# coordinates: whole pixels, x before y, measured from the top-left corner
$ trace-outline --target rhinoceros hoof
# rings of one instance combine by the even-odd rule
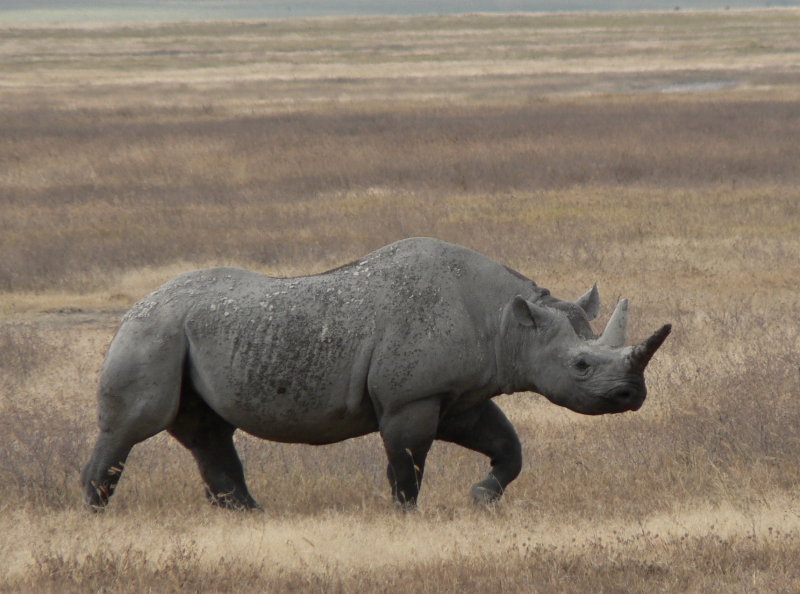
[[[85,502],[85,508],[89,511],[93,513],[100,514],[106,511],[106,503],[100,504],[89,502]]]
[[[470,491],[473,501],[477,504],[490,504],[498,502],[502,495],[502,491],[496,481],[487,479],[471,486]]]
[[[263,508],[249,496],[236,496],[232,493],[219,493],[215,495],[206,489],[206,495],[208,500],[213,506],[234,511],[263,511]]]
[[[405,514],[408,513],[414,513],[418,511],[418,508],[416,502],[402,502],[395,500],[394,503],[394,508],[399,511]]]

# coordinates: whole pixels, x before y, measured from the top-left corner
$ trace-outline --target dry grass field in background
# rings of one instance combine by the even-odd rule
[[[331,19],[246,22],[0,28],[0,472],[0,591],[593,591],[800,591],[800,76],[800,11],[761,11]],[[601,324],[619,296],[631,297],[631,338],[638,341],[662,323],[673,322],[673,333],[647,369],[650,397],[640,412],[610,417],[583,418],[526,393],[498,399],[522,437],[526,466],[499,506],[486,509],[469,504],[466,488],[488,469],[485,458],[448,444],[433,446],[417,514],[400,515],[391,508],[382,448],[376,435],[324,447],[275,444],[237,435],[251,490],[266,513],[232,514],[209,508],[191,456],[164,434],[135,447],[110,508],[96,517],[83,510],[77,476],[96,434],[94,394],[98,367],[123,310],[158,284],[187,268],[225,263],[279,275],[320,272],[391,241],[411,235],[431,235],[471,246],[519,270],[563,298],[575,298],[597,280],[604,300]]]

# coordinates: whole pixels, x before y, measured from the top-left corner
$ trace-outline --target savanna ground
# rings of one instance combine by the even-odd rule
[[[6,27],[0,30],[0,544],[0,591],[593,591],[800,591],[800,166],[800,11],[763,11],[336,19],[136,25]],[[111,506],[99,516],[83,510],[77,478],[96,433],[94,399],[97,371],[122,311],[159,283],[187,268],[226,263],[279,275],[311,273],[347,262],[380,245],[411,235],[431,235],[471,246],[523,272],[561,297],[575,298],[597,280],[604,300],[601,325],[619,296],[631,298],[631,338],[638,341],[669,320],[675,329],[646,372],[651,395],[640,412],[612,417],[582,418],[527,393],[498,399],[524,440],[525,468],[500,505],[487,510],[468,503],[467,487],[487,470],[487,460],[457,447],[436,443],[430,456],[419,513],[402,515],[391,509],[380,442],[376,435],[318,449],[237,437],[251,489],[267,512],[235,515],[208,507],[191,456],[164,434],[135,447]]]

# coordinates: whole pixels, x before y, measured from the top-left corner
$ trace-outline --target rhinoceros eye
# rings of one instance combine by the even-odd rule
[[[579,373],[584,374],[588,372],[591,366],[584,358],[578,358],[573,365],[574,367]]]

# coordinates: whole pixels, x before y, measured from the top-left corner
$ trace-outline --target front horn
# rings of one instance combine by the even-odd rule
[[[632,366],[639,371],[643,371],[652,358],[654,354],[663,343],[671,331],[671,324],[666,324],[659,329],[649,338],[645,341],[634,347],[630,355]]]

